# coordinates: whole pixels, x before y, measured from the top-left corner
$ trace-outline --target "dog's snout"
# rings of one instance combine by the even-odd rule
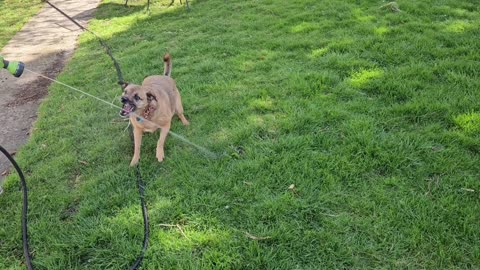
[[[128,102],[128,98],[124,96],[121,97],[121,102],[124,103]]]

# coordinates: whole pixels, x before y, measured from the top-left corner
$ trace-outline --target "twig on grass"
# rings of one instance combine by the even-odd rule
[[[331,217],[338,217],[341,215],[339,214],[331,214],[320,212],[319,214]]]
[[[159,224],[156,226],[169,227],[176,227],[176,223],[175,225],[173,224]]]
[[[179,224],[176,224],[176,226],[184,237],[188,239],[188,238],[184,232],[182,228]]]
[[[156,226],[169,227],[176,227],[185,238],[189,239],[185,233],[184,232],[181,226],[177,223],[178,224],[159,224]]]
[[[398,4],[397,3],[393,1],[381,6],[380,9],[387,9],[393,12],[401,12],[401,11]]]
[[[255,236],[247,232],[245,232],[246,236],[251,239],[254,240],[258,241],[259,240],[267,240],[272,238],[270,237],[261,237]]]

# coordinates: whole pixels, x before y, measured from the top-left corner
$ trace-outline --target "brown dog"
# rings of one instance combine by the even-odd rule
[[[121,98],[123,106],[119,116],[126,117],[130,117],[130,121],[133,127],[134,139],[134,154],[130,164],[132,167],[138,163],[140,156],[140,149],[143,132],[153,132],[161,127],[161,132],[156,151],[156,158],[161,162],[164,158],[164,145],[166,137],[169,131],[173,115],[176,113],[184,125],[188,125],[189,123],[183,114],[183,108],[180,95],[175,82],[170,76],[172,66],[170,54],[164,55],[164,76],[159,75],[149,76],[145,78],[141,86],[127,83],[122,85],[124,92]]]

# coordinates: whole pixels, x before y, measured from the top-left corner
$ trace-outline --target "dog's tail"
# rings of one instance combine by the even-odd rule
[[[169,53],[165,54],[163,58],[164,62],[164,75],[170,77],[172,68],[172,67],[171,57]]]

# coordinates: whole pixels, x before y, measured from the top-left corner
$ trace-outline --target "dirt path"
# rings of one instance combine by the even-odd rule
[[[70,58],[76,46],[77,37],[82,32],[79,28],[66,18],[46,4],[41,11],[26,24],[0,52],[8,60],[15,61],[19,60],[25,63],[27,68],[50,77],[55,78]],[[4,70],[0,70],[0,144],[13,154],[28,138],[32,124],[36,120],[38,106],[45,95],[50,84],[48,80],[40,78],[28,72],[24,72],[23,76],[16,79]],[[85,26],[101,0],[50,0],[50,2]],[[2,181],[9,167],[7,159],[3,155],[0,159],[0,193]]]

